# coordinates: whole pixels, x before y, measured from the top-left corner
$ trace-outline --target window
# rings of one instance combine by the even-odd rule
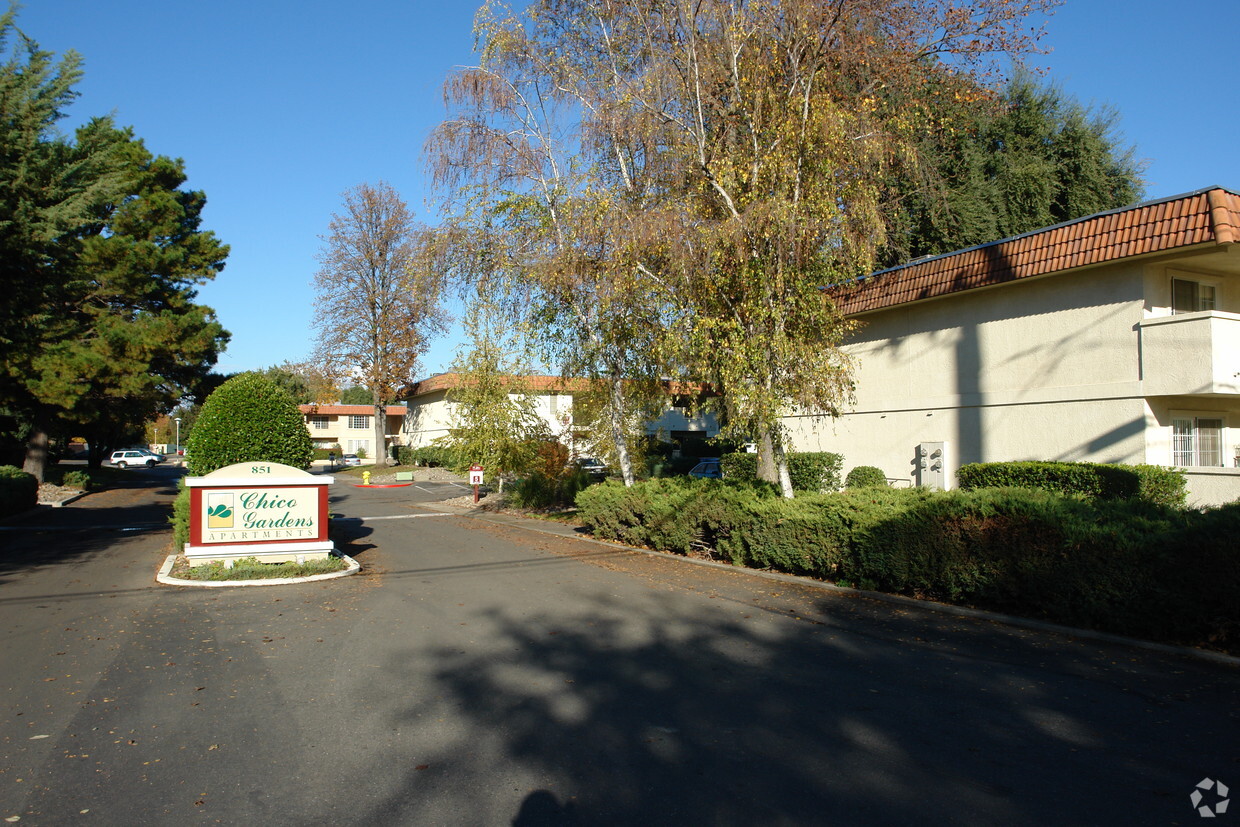
[[[1195,466],[1218,467],[1223,466],[1223,440],[1224,422],[1220,416],[1200,416],[1181,414],[1173,416],[1172,425],[1172,464],[1179,467]]]
[[[362,453],[369,454],[370,446],[370,440],[354,440],[352,439],[347,441],[347,452],[351,454],[360,454]]]
[[[326,430],[329,426],[329,419],[325,416],[309,416],[311,427],[315,430]]]
[[[1172,278],[1172,314],[1178,314],[1212,310],[1216,309],[1216,285],[1206,282],[1177,278]]]
[[[364,430],[370,428],[370,416],[362,415],[349,415],[349,429]]]

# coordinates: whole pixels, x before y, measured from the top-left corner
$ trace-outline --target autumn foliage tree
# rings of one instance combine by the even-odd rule
[[[600,135],[588,114],[602,104],[594,98],[606,87],[606,67],[579,51],[565,61],[556,51],[564,45],[538,27],[549,22],[544,16],[525,20],[508,15],[500,6],[486,6],[478,15],[478,29],[483,41],[480,64],[454,72],[445,87],[450,113],[427,143],[434,180],[445,195],[446,221],[438,234],[445,268],[485,295],[492,306],[529,330],[534,353],[568,377],[592,383],[622,478],[630,486],[635,479],[630,423],[643,409],[665,368],[662,334],[671,308],[664,293],[652,287],[636,264],[664,239],[643,239],[631,233],[633,218],[648,205],[642,191],[647,179],[639,173],[638,156],[654,157],[637,146],[625,148],[628,186],[615,188],[615,160],[600,157]]]
[[[451,368],[459,383],[447,393],[453,420],[448,436],[440,441],[465,463],[481,465],[488,479],[496,480],[501,492],[506,479],[524,473],[536,458],[538,445],[552,438],[547,425],[537,413],[534,396],[526,385],[530,370],[526,351],[519,344],[519,332],[511,330],[503,317],[484,298],[470,308],[465,319],[470,341],[458,354]]]
[[[438,182],[457,188],[459,225],[470,228],[472,265],[525,288],[544,312],[545,339],[575,367],[612,383],[622,403],[623,378],[670,373],[709,383],[722,394],[727,434],[760,442],[767,477],[792,496],[782,418],[793,409],[830,415],[851,397],[851,367],[838,346],[850,329],[823,290],[872,271],[900,208],[888,197],[892,178],[921,168],[919,135],[956,112],[940,102],[943,87],[982,88],[993,81],[994,59],[1032,50],[1039,32],[1029,19],[1055,6],[1055,0],[625,0],[537,0],[518,14],[492,2],[479,11],[480,66],[457,73],[447,87],[452,112],[430,143]]]
[[[344,193],[344,209],[332,217],[320,256],[320,268],[315,276],[316,302],[317,360],[329,375],[353,379],[368,390],[374,409],[375,457],[386,456],[386,406],[396,399],[401,390],[415,382],[419,359],[428,347],[429,338],[442,324],[439,306],[439,281],[433,270],[418,265],[419,240],[422,229],[395,189],[382,181],[378,185],[362,184]]]

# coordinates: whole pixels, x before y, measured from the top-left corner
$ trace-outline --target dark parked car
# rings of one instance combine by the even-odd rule
[[[720,479],[723,477],[719,458],[702,458],[700,462],[689,471],[689,476],[694,478],[715,479]]]
[[[575,460],[573,465],[596,479],[601,479],[606,477],[608,470],[606,464],[595,458],[585,457],[580,457]]]

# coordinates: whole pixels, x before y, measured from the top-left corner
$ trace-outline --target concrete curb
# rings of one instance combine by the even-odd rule
[[[59,508],[74,502],[86,496],[92,492],[84,491],[60,501],[43,503],[43,502],[38,503],[38,505],[43,505],[55,508]]]
[[[209,587],[272,586],[289,585],[335,579],[360,573],[361,567],[357,561],[346,555],[340,555],[350,566],[344,571],[293,578],[276,578],[260,580],[208,581],[189,580],[171,577],[170,572],[178,555],[174,554],[167,557],[156,575],[157,582],[167,585],[195,587]]]
[[[515,515],[440,505],[444,509],[452,509],[467,517],[531,531],[699,566],[709,567],[780,582],[793,583],[834,593],[851,595],[911,608],[917,608],[937,613],[988,621],[1009,626],[1115,645],[1127,646],[1157,653],[1194,658],[1232,667],[1240,667],[1240,657],[1190,647],[1159,643],[1131,637],[1061,625],[1044,621],[880,592],[845,587],[814,579],[754,569],[631,546],[582,535],[564,526],[542,526],[537,519]]]

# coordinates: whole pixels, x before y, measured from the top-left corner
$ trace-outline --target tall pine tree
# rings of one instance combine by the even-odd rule
[[[205,377],[228,337],[209,308],[195,304],[196,287],[220,271],[229,248],[200,226],[204,194],[182,189],[186,179],[183,162],[151,154],[129,129],[117,128],[107,117],[90,121],[69,141],[54,129],[81,75],[79,58],[71,52],[57,62],[16,30],[12,11],[0,16],[0,50],[18,39],[0,70],[0,288],[6,292],[0,315],[3,384],[0,405],[27,436],[25,469],[42,479],[50,433],[71,431],[90,438],[94,461],[138,423],[169,409]]]

